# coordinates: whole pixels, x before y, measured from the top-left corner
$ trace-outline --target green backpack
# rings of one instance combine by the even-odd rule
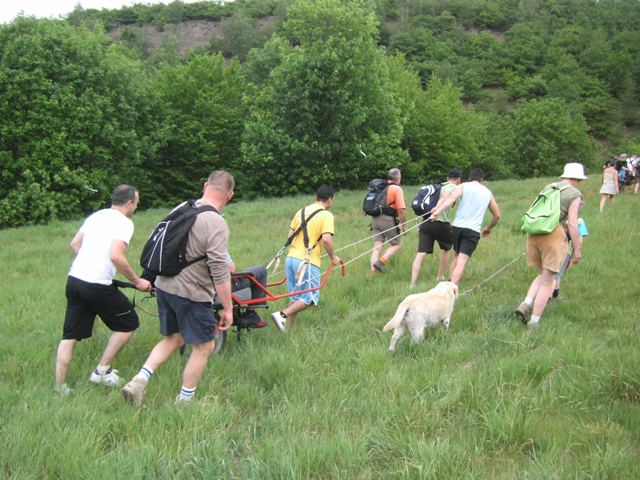
[[[559,223],[560,217],[560,193],[570,186],[568,185],[559,186],[553,183],[549,189],[541,192],[534,201],[523,217],[521,230],[526,233],[531,234],[548,234],[554,231]]]

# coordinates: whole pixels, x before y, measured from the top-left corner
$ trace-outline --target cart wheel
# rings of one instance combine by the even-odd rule
[[[226,330],[224,331],[218,331],[215,337],[214,336],[215,343],[214,354],[219,354],[225,346],[226,344],[227,336],[227,332]]]

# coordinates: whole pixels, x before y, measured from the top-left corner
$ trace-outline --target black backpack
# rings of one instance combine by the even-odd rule
[[[187,261],[186,256],[186,248],[189,232],[198,214],[208,211],[219,213],[214,207],[207,205],[197,207],[195,204],[196,200],[189,200],[174,210],[155,227],[143,248],[140,260],[140,264],[144,270],[142,277],[153,283],[157,275],[168,276],[174,276],[188,266],[205,259],[206,255]]]
[[[426,220],[430,217],[431,210],[435,207],[439,200],[442,185],[440,184],[422,186],[412,201],[412,209],[416,215],[421,216]]]
[[[396,210],[387,206],[387,198],[388,182],[383,179],[375,179],[369,182],[369,188],[363,202],[363,212],[367,215],[375,217],[383,214],[385,215],[396,216]]]

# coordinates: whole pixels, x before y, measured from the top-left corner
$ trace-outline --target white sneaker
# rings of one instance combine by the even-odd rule
[[[284,332],[286,327],[286,317],[283,316],[281,312],[275,312],[271,314],[271,317],[279,331]]]
[[[193,396],[189,397],[184,397],[180,394],[178,394],[175,400],[176,404],[187,404],[191,402],[193,398]]]
[[[436,278],[436,282],[440,283],[438,282],[446,281],[446,277],[444,276],[437,276]]]
[[[538,328],[539,324],[539,320],[529,320],[526,324],[526,326],[527,328],[532,330]]]
[[[55,386],[55,391],[58,395],[63,396],[65,397],[70,395],[72,391],[65,382],[64,384],[58,385]]]
[[[104,374],[99,374],[96,368],[92,373],[89,380],[93,383],[110,387],[117,387],[121,383],[121,379],[117,374],[117,370],[111,368]]]

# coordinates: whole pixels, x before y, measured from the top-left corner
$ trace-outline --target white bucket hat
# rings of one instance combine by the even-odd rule
[[[584,173],[584,166],[579,163],[565,163],[563,174],[559,178],[563,178],[583,180],[587,179],[587,177]]]

